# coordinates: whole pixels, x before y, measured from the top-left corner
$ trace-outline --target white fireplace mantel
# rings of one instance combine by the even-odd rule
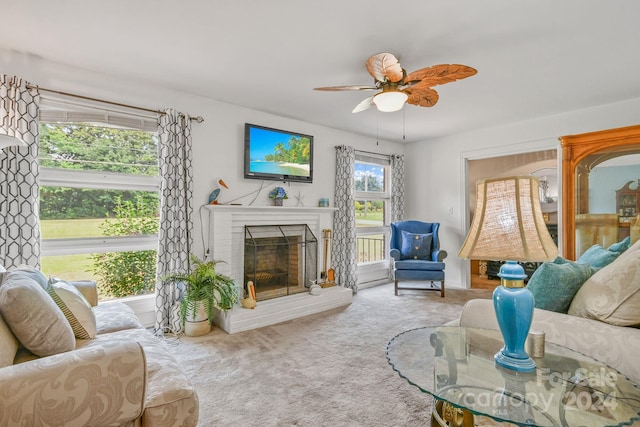
[[[306,224],[319,242],[319,248],[322,237],[322,229],[332,229],[334,208],[326,207],[301,207],[267,206],[215,205],[209,205],[205,207],[209,214],[209,237],[208,241],[210,254],[209,258],[224,261],[216,267],[219,272],[228,275],[238,283],[242,283],[244,264],[244,226],[249,225],[283,225]],[[322,256],[318,256],[317,272],[321,271]]]
[[[215,267],[218,272],[228,275],[239,285],[243,285],[244,271],[244,254],[245,226],[274,225],[291,225],[306,224],[319,242],[318,247],[321,248],[322,229],[332,229],[334,208],[324,207],[248,206],[224,205],[207,205],[206,209],[209,215],[208,222],[209,226],[208,235],[209,258],[224,261]],[[255,309],[245,309],[238,306],[224,313],[218,313],[215,323],[228,333],[234,333],[281,322],[350,304],[352,299],[352,290],[339,286],[323,289],[319,296],[301,293],[258,302]],[[316,272],[320,273],[323,260],[320,252],[317,257],[318,263]]]

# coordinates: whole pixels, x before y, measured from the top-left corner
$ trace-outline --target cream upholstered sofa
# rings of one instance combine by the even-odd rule
[[[545,341],[561,345],[590,356],[616,369],[627,376],[636,384],[640,384],[640,365],[637,360],[640,349],[640,329],[613,325],[596,320],[539,309],[535,309],[533,321],[531,328],[537,330],[545,332]],[[460,326],[464,326],[498,330],[492,301],[476,299],[468,302],[464,307],[458,322]]]
[[[590,356],[607,364],[628,377],[636,384],[640,384],[640,364],[637,359],[640,352],[640,275],[640,240],[605,266],[596,270],[594,274],[583,283],[572,299],[567,313],[563,313],[536,308],[531,329],[544,331],[546,341],[561,345]],[[464,326],[493,329],[498,329],[492,300],[471,300],[464,306],[458,324]],[[561,287],[565,283],[561,278],[557,278],[552,286]]]
[[[195,426],[198,419],[198,398],[193,385],[161,341],[143,327],[129,307],[119,302],[98,303],[95,282],[77,282],[72,286],[63,282],[52,284],[38,272],[27,268],[0,274],[0,391],[0,426],[25,425],[104,426],[108,425],[145,426]]]

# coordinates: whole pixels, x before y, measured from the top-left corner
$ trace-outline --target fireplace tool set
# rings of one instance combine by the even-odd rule
[[[331,229],[322,229],[324,243],[323,248],[324,253],[323,260],[323,270],[321,273],[321,277],[324,281],[317,284],[323,288],[336,286],[335,279],[335,270],[327,267],[330,265],[329,261],[331,254],[331,242],[332,238],[331,233],[332,233]]]

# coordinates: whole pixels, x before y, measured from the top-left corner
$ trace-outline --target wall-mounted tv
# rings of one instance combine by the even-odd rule
[[[312,182],[313,174],[313,136],[246,123],[245,128],[244,161],[244,178],[285,181]]]

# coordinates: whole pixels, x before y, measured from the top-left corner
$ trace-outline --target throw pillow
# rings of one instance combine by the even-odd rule
[[[577,262],[581,264],[588,264],[596,268],[602,268],[608,265],[612,262],[619,256],[620,256],[621,252],[612,251],[604,248],[598,244],[592,246],[586,251],[578,258]]]
[[[0,315],[0,368],[12,365],[14,361],[16,354],[18,350],[18,342],[8,326]]]
[[[535,271],[528,282],[527,287],[532,293],[535,299],[535,307],[551,311],[563,313],[567,313],[571,303],[576,293],[587,279],[593,275],[596,270],[587,264],[582,264],[570,261],[558,256],[553,262],[546,262],[541,264]]]
[[[433,235],[432,233],[424,234],[418,234],[407,232],[401,229],[401,259],[423,259],[430,260],[431,250],[431,244]]]
[[[587,280],[577,293],[572,302],[568,314],[593,319],[620,326],[640,326],[640,240],[630,248],[623,253],[613,262],[600,270]]]
[[[42,288],[46,290],[48,284],[48,280],[46,276],[42,272],[35,268],[31,266],[23,264],[10,270],[12,272],[18,273],[26,276],[31,279],[35,281],[42,286]]]
[[[73,331],[76,338],[83,339],[92,339],[96,337],[97,332],[95,316],[91,306],[84,296],[74,286],[62,281],[49,284],[47,291],[57,305],[62,311]]]
[[[631,239],[629,236],[619,242],[615,243],[608,248],[609,251],[618,252],[622,253],[623,252],[630,248],[631,244]]]
[[[73,332],[64,315],[44,289],[36,281],[18,273],[10,272],[4,283],[0,288],[0,313],[15,336],[23,346],[38,356],[47,356],[72,350],[75,348],[75,340]]]

